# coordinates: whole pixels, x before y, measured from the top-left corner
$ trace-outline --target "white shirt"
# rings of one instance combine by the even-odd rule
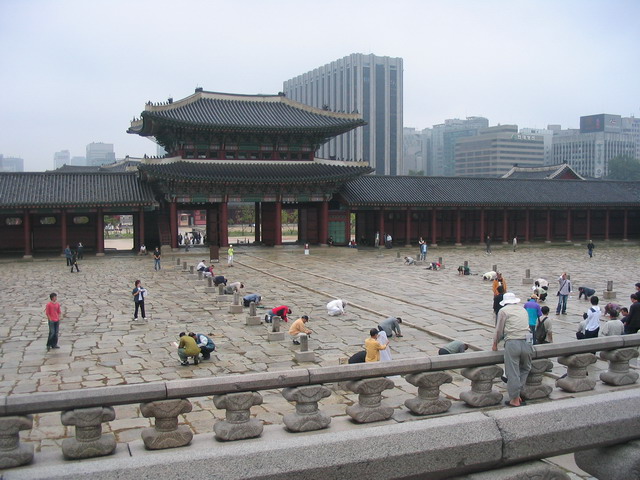
[[[588,315],[586,320],[585,331],[593,331],[600,327],[600,321],[601,311],[599,306],[594,306],[592,305],[589,309],[587,313]]]

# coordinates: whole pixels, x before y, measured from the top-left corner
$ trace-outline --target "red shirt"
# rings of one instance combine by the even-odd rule
[[[288,321],[287,314],[289,307],[285,305],[284,305],[273,308],[272,310],[274,314],[274,315],[279,316],[286,322]]]
[[[56,322],[59,321],[61,313],[61,308],[59,303],[49,302],[46,306],[45,310],[47,317],[50,321]]]

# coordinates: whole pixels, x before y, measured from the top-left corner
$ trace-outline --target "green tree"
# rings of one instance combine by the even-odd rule
[[[619,155],[610,160],[608,165],[609,173],[607,178],[614,180],[623,180],[636,181],[640,180],[640,160],[637,159],[629,155]]]

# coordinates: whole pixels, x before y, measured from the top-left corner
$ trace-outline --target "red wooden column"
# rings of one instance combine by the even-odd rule
[[[461,209],[457,207],[456,212],[456,240],[455,245],[457,246],[461,246]]]
[[[23,213],[23,221],[24,243],[24,253],[23,258],[27,259],[32,258],[31,230],[30,214],[29,210],[25,209]]]
[[[96,256],[104,256],[104,221],[103,210],[99,207],[97,208],[96,235],[97,235],[96,242]]]
[[[140,245],[145,244],[145,236],[144,213],[144,209],[142,206],[139,208],[138,217],[138,249]]]
[[[481,244],[484,242],[485,238],[485,210],[483,206],[480,211],[480,228],[479,243]]]
[[[525,237],[524,242],[526,243],[530,242],[530,209],[526,207],[525,212]]]
[[[610,210],[611,209],[607,208],[605,214],[605,241],[608,241],[610,237]]]
[[[432,237],[431,246],[433,247],[437,246],[437,238],[436,231],[437,225],[436,220],[437,214],[437,210],[436,208],[432,208],[431,217],[431,227]]]
[[[628,209],[625,208],[623,211],[624,216],[623,219],[623,241],[628,241]]]
[[[406,215],[405,236],[405,246],[407,247],[411,246],[411,209],[407,207],[406,211]]]
[[[219,223],[220,247],[226,247],[229,245],[228,236],[228,203],[224,200],[220,205]]]
[[[508,232],[508,210],[505,208],[503,211],[503,238],[502,242],[503,244],[507,244],[509,243]]]
[[[385,242],[385,238],[383,238],[383,237],[385,230],[385,220],[384,218],[385,214],[385,210],[386,209],[382,208],[379,212],[378,219],[378,229],[380,241],[380,246],[384,246]]]
[[[62,243],[61,251],[64,251],[67,245],[68,245],[67,224],[67,214],[66,209],[61,209],[60,218],[61,216],[61,245]]]
[[[255,212],[254,219],[255,223],[254,238],[255,243],[260,243],[261,239],[261,206],[260,202],[255,202]]]
[[[179,248],[177,238],[178,234],[177,217],[177,205],[174,199],[169,205],[169,216],[170,216],[169,220],[170,232],[171,238],[170,243],[172,250]]]
[[[547,209],[546,230],[546,238],[545,243],[551,243],[551,209]]]
[[[571,212],[572,214],[571,208],[567,209],[567,221],[566,230],[567,228],[566,237],[566,242],[571,242],[572,240],[571,229],[572,231]]]
[[[329,235],[328,230],[329,217],[328,213],[329,209],[329,205],[327,200],[323,200],[320,205],[320,209],[319,228],[318,227],[319,235],[319,244],[322,246],[327,246],[328,239]]]
[[[282,245],[282,201],[275,201],[275,220],[274,245],[278,246]],[[328,210],[327,211],[327,222],[320,222],[325,225],[328,225]],[[327,238],[326,235],[327,231],[325,226],[325,243]],[[328,202],[326,207],[328,208]]]
[[[586,239],[589,240],[591,239],[591,210],[589,207],[587,210],[587,216],[586,235]]]

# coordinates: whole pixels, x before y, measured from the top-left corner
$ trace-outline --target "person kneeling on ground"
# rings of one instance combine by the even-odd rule
[[[188,335],[184,332],[180,332],[179,336],[180,338],[180,342],[178,346],[178,355],[181,361],[182,366],[189,366],[188,358],[193,356],[194,364],[196,366],[199,362],[198,358],[200,354],[200,349],[197,344],[194,338]]]
[[[455,354],[459,353],[463,353],[467,350],[469,346],[461,341],[455,340],[440,348],[438,352],[439,355]]]
[[[326,307],[328,312],[328,315],[332,316],[336,316],[344,314],[347,303],[346,301],[339,299],[327,303]]]
[[[407,265],[415,265],[416,263],[414,258],[410,256],[405,256],[404,259],[404,264]]]
[[[595,295],[596,291],[594,289],[587,287],[579,287],[578,289],[579,293],[579,297],[577,298],[581,299],[584,294],[585,300],[587,300],[594,295]]]
[[[287,305],[283,305],[276,307],[272,308],[265,316],[265,323],[272,323],[272,316],[279,316],[284,322],[288,322],[288,318],[287,315],[292,313],[292,311]]]
[[[240,291],[240,289],[244,288],[244,284],[240,282],[234,282],[227,285],[224,290],[224,294],[233,294]]]
[[[365,363],[366,355],[367,354],[366,349],[362,351],[358,352],[350,357],[348,360],[348,364]]]
[[[393,337],[394,332],[397,337],[402,337],[400,326],[402,322],[402,318],[398,317],[389,317],[383,321],[378,325],[379,330],[384,330],[388,338]]]
[[[310,336],[312,331],[304,325],[309,322],[309,318],[307,315],[303,315],[295,321],[292,324],[289,330],[289,333],[292,338],[293,344],[298,345],[300,344],[299,338],[303,335]]]
[[[189,332],[189,336],[195,340],[197,345],[200,349],[200,353],[202,354],[204,360],[210,359],[210,355],[215,349],[215,345],[212,339],[207,336],[203,334],[197,334],[193,332]]]
[[[214,285],[217,286],[221,284],[224,284],[226,287],[227,281],[227,280],[224,276],[220,275],[216,276],[215,275],[213,282],[214,280]]]
[[[431,262],[430,265],[425,269],[432,270],[436,270],[434,271],[440,270],[441,266],[442,265],[438,262]]]
[[[251,302],[253,302],[256,306],[260,305],[262,297],[259,294],[255,293],[253,294],[249,294],[244,296],[243,299],[243,304],[245,307],[249,307]]]

